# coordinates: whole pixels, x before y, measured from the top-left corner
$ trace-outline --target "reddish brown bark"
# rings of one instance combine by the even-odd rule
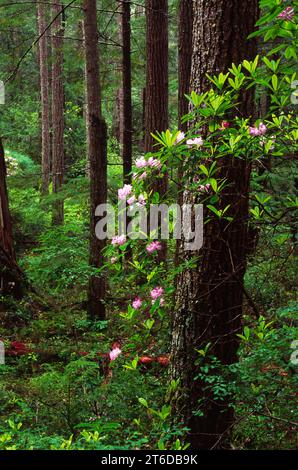
[[[6,169],[3,146],[0,138],[0,295],[12,295],[16,298],[22,298],[24,278],[22,273],[17,265],[14,244],[11,218],[9,208],[8,195],[6,181]]]
[[[192,2],[188,0],[179,0],[179,30],[178,53],[178,125],[181,130],[186,131],[187,129],[187,123],[182,124],[181,121],[182,117],[188,113],[189,101],[185,98],[185,94],[189,94],[190,88],[191,63],[192,55],[192,35],[193,17]]]
[[[58,193],[62,189],[64,178],[64,98],[63,75],[63,41],[64,29],[62,21],[62,12],[56,19],[52,26],[52,162],[53,192]],[[52,220],[55,225],[63,224],[64,218],[64,204],[62,198],[57,196],[57,200],[53,204],[53,209]],[[63,10],[62,6],[57,0],[53,0],[52,7],[53,17]]]
[[[146,71],[145,113],[145,151],[150,152],[154,151],[154,144],[156,143],[150,133],[154,133],[164,131],[168,128],[169,123],[168,112],[168,0],[146,0],[146,56],[147,60]],[[166,191],[167,185],[167,180],[165,178],[156,185],[156,189],[162,194]]]
[[[131,29],[130,25],[131,15],[131,4],[130,0],[124,0],[122,4],[122,72],[123,94],[123,129],[122,148],[123,170],[123,177],[124,183],[131,183],[132,159],[132,107],[131,62]]]
[[[41,106],[41,128],[42,150],[42,194],[47,194],[49,189],[50,177],[50,146],[51,148],[50,139],[49,92],[49,82],[48,59],[48,47],[46,34],[42,35],[46,28],[45,10],[45,6],[37,1],[38,31],[40,38],[38,45],[39,51],[40,86]]]
[[[86,59],[86,78],[88,122],[88,149],[90,168],[90,266],[94,268],[100,268],[103,264],[104,260],[102,251],[105,246],[105,240],[98,240],[95,233],[95,228],[97,221],[95,214],[95,210],[98,205],[106,203],[107,199],[107,132],[106,125],[101,113],[101,99],[100,90],[98,36],[97,23],[96,0],[84,0],[83,6],[84,12],[85,49]],[[104,304],[106,285],[103,274],[97,274],[91,276],[89,283],[88,298],[88,312],[91,319],[105,320],[105,304]]]
[[[243,281],[246,265],[247,247],[248,198],[250,175],[250,165],[247,160],[230,156],[218,162],[221,168],[219,177],[227,179],[227,187],[222,196],[221,204],[223,208],[230,204],[229,215],[233,217],[233,222],[222,221],[215,217],[205,226],[203,248],[198,252],[199,260],[196,269],[183,272],[178,280],[172,342],[172,377],[180,380],[180,396],[176,403],[176,413],[181,414],[191,430],[190,439],[193,448],[205,448],[222,447],[227,444],[228,432],[233,422],[233,413],[227,402],[216,402],[212,396],[203,392],[204,383],[199,380],[194,380],[198,369],[193,365],[197,356],[194,348],[200,348],[210,342],[212,345],[211,352],[218,357],[223,364],[230,364],[237,361],[238,342],[236,335],[241,326],[243,295]],[[237,65],[241,60],[253,58],[256,51],[254,42],[247,42],[247,35],[253,30],[257,15],[257,0],[244,0],[240,2],[233,0],[194,0],[193,50],[191,80],[191,88],[199,93],[210,87],[205,73],[213,74],[226,71],[233,61]],[[253,92],[242,96],[242,112],[246,117],[253,113]],[[199,409],[205,414],[201,417],[193,415],[191,411]],[[186,193],[184,202],[188,202]],[[192,256],[184,253],[184,257]],[[199,405],[200,398],[204,401]]]

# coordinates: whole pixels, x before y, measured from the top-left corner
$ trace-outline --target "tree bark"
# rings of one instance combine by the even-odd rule
[[[62,189],[64,178],[64,140],[63,136],[64,132],[64,99],[63,76],[63,40],[64,30],[61,13],[54,22],[52,26],[52,162],[53,184],[53,192],[58,193]],[[52,220],[54,225],[58,225],[63,224],[64,218],[64,205],[63,200],[58,197],[53,204],[53,209]],[[62,5],[57,0],[53,0],[52,7],[53,17],[62,11]]]
[[[190,80],[192,56],[192,37],[193,15],[192,1],[186,0],[179,0],[179,28],[178,51],[178,128],[182,131],[187,132],[187,123],[182,123],[182,117],[188,113],[189,102],[185,96],[185,95],[190,93]],[[181,206],[183,197],[183,190],[182,186],[178,186],[178,202]],[[178,179],[179,185],[182,178],[182,168],[180,164],[178,171]],[[179,240],[176,246],[179,247]]]
[[[195,350],[211,342],[212,346],[211,352],[224,364],[236,363],[238,344],[236,334],[241,328],[243,293],[243,280],[246,269],[249,183],[251,170],[249,162],[232,156],[217,162],[220,166],[220,178],[227,178],[227,188],[222,195],[221,203],[223,208],[230,204],[230,214],[233,218],[232,222],[222,221],[215,217],[205,226],[203,246],[199,253],[183,254],[183,242],[181,248],[184,258],[199,254],[199,259],[196,269],[183,271],[178,281],[172,340],[172,377],[180,380],[180,394],[175,404],[175,412],[182,417],[191,430],[190,439],[193,448],[201,448],[224,447],[228,433],[233,421],[233,414],[227,403],[215,401],[213,397],[203,392],[204,383],[194,379],[197,373],[197,367],[193,365],[198,356]],[[207,2],[203,0],[193,0],[194,19],[193,28],[193,52],[190,88],[198,93],[204,92],[210,86],[205,73],[214,74],[227,71],[232,62],[237,64],[245,58],[249,60],[254,57],[256,50],[254,41],[247,41],[248,34],[253,30],[257,17],[257,0],[211,0]],[[253,113],[253,92],[244,94],[240,109],[245,117]],[[199,399],[203,399],[200,409],[205,414],[201,417],[192,415],[192,411],[199,409]],[[185,191],[184,202],[188,202],[189,194]]]
[[[122,66],[123,98],[123,129],[122,148],[123,170],[123,177],[124,183],[128,184],[131,182],[132,160],[132,96],[131,73],[131,28],[130,24],[131,18],[131,4],[130,0],[124,0],[122,4]]]
[[[146,0],[145,4],[146,10],[146,78],[145,101],[145,139],[144,148],[145,152],[154,152],[156,142],[150,133],[165,131],[169,126],[168,103],[168,0]],[[168,175],[164,175],[163,178],[157,178],[152,185],[153,191],[158,192],[161,198],[166,194],[168,187]],[[158,255],[159,261],[166,261],[166,245],[164,242],[162,249]]]
[[[107,132],[106,125],[101,113],[101,99],[100,90],[98,36],[97,23],[96,0],[84,0],[83,4],[84,14],[85,47],[86,61],[86,82],[88,104],[87,108],[88,112],[88,128],[89,136],[88,140],[89,146],[88,150],[90,166],[90,266],[94,268],[100,268],[104,261],[102,251],[105,246],[105,240],[98,240],[95,233],[95,228],[97,221],[95,214],[96,206],[107,203]],[[105,304],[104,304],[106,285],[104,276],[101,274],[91,275],[89,284],[88,297],[88,311],[90,318],[100,320],[105,320]]]
[[[40,38],[38,45],[39,49],[40,86],[41,106],[41,127],[42,149],[42,194],[47,194],[49,189],[50,177],[50,127],[49,104],[49,82],[48,59],[48,47],[46,34]],[[46,27],[45,10],[45,6],[37,1],[38,34],[41,36]]]
[[[11,295],[19,300],[22,296],[23,290],[24,277],[16,262],[11,218],[9,209],[8,196],[6,181],[6,168],[2,141],[0,138],[0,295]]]
[[[145,151],[150,152],[154,151],[154,140],[150,133],[165,131],[168,127],[169,123],[168,114],[168,0],[146,0],[146,56],[147,60],[146,71],[145,113]],[[165,185],[166,181],[164,181],[161,190]]]
[[[179,5],[179,30],[178,53],[178,122],[179,128],[183,131],[187,131],[187,123],[181,123],[182,117],[188,113],[189,101],[185,98],[185,94],[189,94],[190,88],[191,63],[192,59],[192,36],[193,16],[192,1],[186,0],[180,0]]]

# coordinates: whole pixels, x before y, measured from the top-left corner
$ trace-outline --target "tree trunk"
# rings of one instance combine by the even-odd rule
[[[16,262],[16,258],[14,246],[12,227],[11,218],[9,210],[8,197],[6,181],[6,168],[4,156],[4,152],[1,138],[0,141],[0,295],[11,295],[18,299],[22,297],[23,289],[24,277]]]
[[[123,170],[123,177],[124,183],[128,184],[131,182],[132,160],[132,101],[131,68],[131,28],[130,24],[131,16],[131,4],[130,0],[124,0],[122,4],[122,55],[123,92],[123,129],[122,148]]]
[[[179,31],[178,54],[178,114],[179,128],[185,132],[187,129],[187,123],[182,124],[181,120],[183,116],[187,114],[189,102],[185,97],[185,94],[189,94],[190,88],[191,63],[192,57],[192,37],[193,15],[192,2],[188,0],[180,0],[179,5]]]
[[[193,448],[208,448],[224,446],[230,427],[233,422],[233,414],[227,403],[214,401],[210,395],[203,392],[203,383],[194,379],[197,372],[194,362],[198,356],[195,350],[211,342],[212,352],[224,364],[230,364],[237,361],[238,342],[236,335],[241,326],[243,295],[243,280],[246,268],[247,244],[248,198],[251,165],[244,159],[235,159],[231,156],[218,163],[221,167],[220,178],[227,178],[227,188],[222,195],[222,207],[230,206],[232,222],[222,221],[214,217],[205,227],[204,244],[199,253],[200,257],[196,269],[184,271],[180,276],[177,289],[172,341],[172,377],[180,380],[180,395],[176,403],[176,413],[181,415],[191,430],[190,440]],[[247,41],[248,34],[253,30],[257,17],[257,0],[211,0],[207,2],[203,0],[194,0],[193,49],[191,79],[190,88],[200,93],[210,87],[205,73],[214,74],[227,71],[232,62],[238,63],[245,58],[249,60],[255,56],[255,41]],[[247,93],[243,98],[241,109],[244,116],[252,115],[253,109],[253,93]],[[203,417],[193,416],[192,411],[199,408],[198,399],[204,400],[200,410],[204,413]],[[184,253],[185,258],[195,255]],[[188,195],[186,191],[184,202],[187,202]]]
[[[49,83],[48,60],[48,47],[46,34],[44,34],[40,39],[38,44],[39,50],[40,85],[41,105],[41,126],[42,148],[42,194],[47,194],[49,189],[50,177],[50,128],[49,105]],[[45,6],[37,1],[38,30],[40,37],[46,28],[45,11]]]
[[[190,88],[191,63],[192,61],[192,37],[193,15],[192,1],[186,0],[179,0],[179,29],[178,52],[178,126],[180,130],[185,132],[187,129],[187,123],[182,123],[182,117],[188,113],[189,102],[184,95],[189,94]],[[183,197],[183,186],[178,186],[178,202],[181,206]],[[182,166],[178,170],[178,181],[180,185],[182,178]],[[178,240],[177,246],[179,246],[179,242]]]
[[[150,134],[159,131],[165,131],[168,127],[169,123],[168,118],[168,0],[146,0],[146,55],[147,59],[146,72],[145,113],[145,152],[155,151],[153,145],[156,143]]]
[[[156,142],[150,133],[165,131],[169,126],[168,103],[168,0],[146,0],[146,79],[145,102],[145,141],[144,148],[145,152],[154,152]],[[159,193],[161,198],[166,194],[168,186],[168,175],[163,175],[165,177],[156,179],[152,186],[153,190]],[[158,256],[160,261],[165,261],[166,257],[166,244],[163,242],[163,247]]]
[[[90,167],[90,266],[96,268],[100,268],[104,261],[102,251],[105,246],[105,240],[98,240],[95,233],[95,228],[97,221],[95,215],[95,210],[98,205],[107,203],[107,134],[106,125],[101,113],[101,104],[99,70],[99,61],[98,38],[97,23],[96,0],[84,0],[83,6],[84,12],[84,24],[85,40],[87,92],[88,128],[89,135],[88,142],[89,146],[88,150]],[[100,320],[105,320],[105,304],[104,304],[106,285],[104,276],[101,274],[97,274],[90,277],[88,296],[88,311],[90,318]]]
[[[58,193],[62,188],[64,177],[64,141],[63,137],[64,131],[64,100],[63,77],[63,39],[64,29],[62,21],[62,14],[60,14],[54,22],[52,26],[52,162],[53,184],[53,192]],[[53,209],[52,220],[54,225],[63,224],[64,218],[64,202],[58,197],[53,204]],[[62,5],[55,0],[53,0],[52,9],[54,18],[62,9]]]

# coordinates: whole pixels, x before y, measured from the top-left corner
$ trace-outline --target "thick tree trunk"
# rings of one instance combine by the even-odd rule
[[[231,205],[230,213],[233,218],[233,222],[221,221],[217,218],[212,219],[205,227],[204,244],[199,253],[199,261],[196,269],[182,273],[178,282],[172,341],[172,377],[180,380],[180,396],[176,403],[176,412],[182,416],[191,429],[190,439],[193,448],[208,448],[224,446],[228,431],[233,421],[233,414],[227,403],[217,402],[210,395],[203,392],[204,383],[194,380],[197,371],[194,363],[197,356],[194,348],[199,348],[211,341],[213,354],[217,356],[223,364],[230,364],[237,361],[237,353],[238,343],[236,335],[241,326],[243,295],[243,280],[246,266],[247,244],[248,198],[250,175],[250,164],[244,159],[234,158],[232,156],[218,162],[221,168],[220,178],[226,178],[228,185],[222,196],[222,208]],[[190,87],[198,93],[205,91],[209,85],[205,73],[213,74],[226,71],[232,62],[238,63],[245,58],[250,60],[255,54],[255,46],[253,41],[247,41],[247,36],[253,29],[257,16],[257,0],[244,0],[240,2],[236,0],[194,0],[193,50],[191,80]],[[245,117],[253,113],[253,92],[243,97],[242,112]],[[191,411],[199,409],[204,413],[204,417],[194,416]],[[184,203],[190,195],[186,191]],[[183,253],[183,257],[193,256]],[[199,407],[199,399],[204,400]]]
[[[165,131],[169,126],[168,103],[168,0],[146,0],[145,4],[146,8],[146,79],[145,102],[145,141],[144,148],[145,152],[154,152],[156,142],[150,133]],[[156,179],[152,186],[153,190],[159,193],[161,199],[166,194],[168,186],[168,175],[163,175],[165,177]],[[164,242],[162,250],[159,253],[159,261],[165,261],[166,257],[166,245]]]
[[[186,0],[179,0],[179,29],[178,52],[178,127],[180,130],[185,132],[187,129],[187,123],[182,123],[182,117],[188,113],[189,102],[186,98],[185,95],[190,93],[190,80],[192,56],[192,37],[193,15],[192,1]],[[178,186],[178,203],[181,204],[183,196],[183,186]],[[182,170],[181,166],[178,170],[178,178],[179,184],[182,179]],[[179,240],[176,246],[179,247]]]
[[[63,137],[64,131],[64,99],[63,76],[63,38],[64,30],[61,13],[54,22],[52,26],[52,102],[52,162],[53,184],[53,192],[58,193],[62,187],[64,179],[64,141]],[[64,201],[58,198],[53,204],[53,210],[52,219],[54,225],[63,224],[64,218]],[[62,5],[57,0],[53,0],[52,8],[54,18],[58,13],[62,11]]]
[[[123,50],[122,55],[123,92],[123,129],[122,148],[123,170],[123,179],[126,184],[131,183],[132,159],[132,96],[131,73],[131,28],[130,24],[131,16],[131,4],[130,0],[124,0],[122,4],[122,46]]]
[[[145,152],[155,151],[153,145],[156,143],[150,134],[159,131],[165,131],[168,127],[169,123],[168,118],[168,0],[146,0],[146,54],[147,60],[145,104]],[[161,191],[166,187],[166,179],[160,186]]]
[[[50,127],[49,104],[49,83],[48,60],[48,47],[46,34],[44,34],[40,39],[38,44],[39,50],[40,85],[41,107],[41,126],[42,148],[42,194],[47,194],[49,189],[50,177]],[[45,10],[45,6],[37,1],[38,30],[40,37],[44,31],[46,27]]]
[[[189,94],[190,88],[191,63],[192,59],[192,36],[193,16],[192,1],[186,0],[179,0],[179,31],[178,54],[178,114],[179,128],[185,132],[187,129],[187,123],[182,124],[181,121],[182,117],[188,113],[189,101],[185,98],[185,94]]]
[[[90,166],[90,265],[95,268],[100,268],[104,262],[102,251],[105,246],[105,240],[98,240],[95,233],[95,228],[97,221],[95,215],[95,210],[98,205],[107,203],[107,134],[106,125],[101,113],[101,104],[99,70],[99,61],[98,38],[97,23],[96,0],[84,0],[83,6],[84,12],[84,24],[85,40],[87,92],[88,128],[89,136],[88,140],[89,146],[88,150]],[[100,320],[105,320],[105,304],[104,304],[106,285],[104,276],[101,273],[90,277],[88,296],[88,311],[90,318]]]
[[[4,152],[1,139],[0,140],[0,295],[11,295],[17,298],[22,298],[24,278],[22,273],[18,267],[16,262],[16,258],[14,246],[12,227],[11,218],[9,210],[8,197],[6,181],[6,168],[4,156]]]

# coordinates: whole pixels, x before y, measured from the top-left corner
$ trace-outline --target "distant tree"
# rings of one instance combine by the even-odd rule
[[[48,53],[48,47],[46,34],[43,34],[46,28],[45,5],[37,1],[38,32],[40,37],[38,44],[39,58],[40,80],[41,111],[41,129],[42,151],[42,194],[47,194],[49,189],[50,177],[50,155],[51,151],[50,132],[50,120],[49,97],[49,86]]]
[[[220,178],[226,180],[226,188],[222,194],[223,207],[230,206],[231,221],[224,220],[220,221],[214,217],[205,226],[203,248],[195,255],[199,257],[196,269],[182,271],[177,283],[176,302],[174,313],[172,339],[172,377],[180,382],[180,391],[175,410],[178,416],[182,416],[191,430],[190,439],[193,448],[208,448],[224,446],[233,420],[233,412],[228,403],[215,401],[212,396],[206,396],[203,391],[204,383],[194,379],[198,372],[195,363],[197,355],[195,349],[211,344],[211,352],[224,364],[230,364],[237,361],[238,340],[236,334],[241,327],[243,296],[243,281],[246,267],[247,249],[249,184],[251,167],[247,160],[231,156],[227,160],[218,162],[220,166]],[[204,92],[210,86],[205,73],[214,74],[226,71],[233,62],[237,64],[244,59],[249,60],[255,56],[256,50],[254,41],[248,41],[247,36],[253,29],[257,18],[258,0],[208,0],[193,0],[193,49],[190,88],[198,93]],[[249,117],[254,111],[254,96],[251,92],[244,95],[238,111]],[[195,415],[191,412],[198,408],[199,399],[204,400],[200,407],[203,416]],[[187,190],[184,194],[184,202],[190,202]],[[183,242],[180,255],[189,258],[189,254],[183,254]]]
[[[62,187],[64,179],[64,97],[63,74],[63,42],[64,28],[62,19],[63,11],[63,6],[58,0],[52,0],[52,9],[53,17],[57,17],[52,25],[52,110],[52,162],[53,192],[58,193]],[[64,218],[64,201],[58,198],[53,204],[53,210],[52,219],[54,225],[63,224]]]
[[[1,138],[0,139],[0,295],[12,295],[16,298],[21,298],[22,296],[24,284],[24,277],[16,262],[11,217],[9,209],[8,196],[6,181],[6,168],[4,155],[4,151]]]
[[[95,228],[97,221],[95,214],[96,207],[107,202],[107,133],[106,124],[102,116],[99,71],[99,59],[98,38],[97,21],[96,0],[83,0],[86,65],[87,111],[88,127],[88,156],[90,168],[90,266],[93,268],[100,268],[103,264],[104,260],[102,251],[105,246],[105,240],[98,240],[95,233]],[[105,306],[104,302],[106,287],[105,277],[101,274],[95,274],[90,277],[88,295],[88,312],[91,319],[105,320]]]

